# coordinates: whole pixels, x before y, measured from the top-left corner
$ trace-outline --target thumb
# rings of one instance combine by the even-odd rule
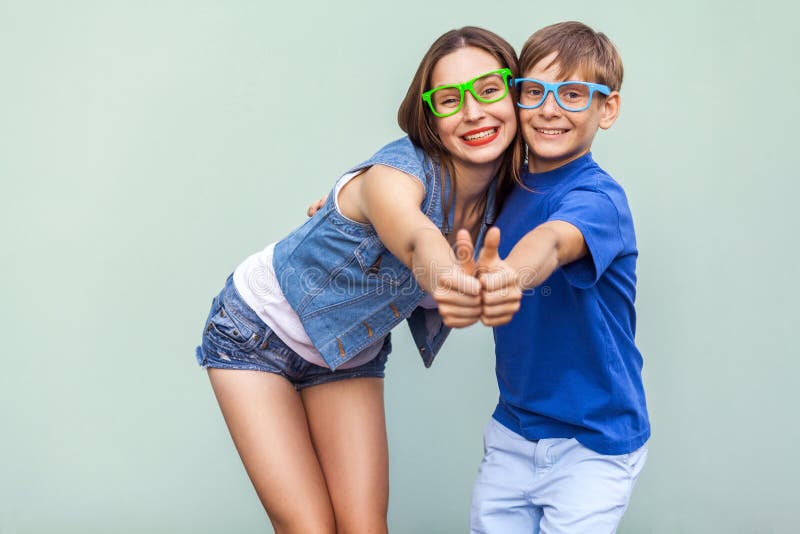
[[[498,249],[500,241],[500,230],[496,227],[491,227],[485,234],[483,245],[478,258],[478,267],[484,267],[500,259]]]
[[[458,231],[456,238],[455,251],[456,259],[459,265],[470,275],[472,275],[475,267],[474,262],[474,246],[469,232],[465,228]]]

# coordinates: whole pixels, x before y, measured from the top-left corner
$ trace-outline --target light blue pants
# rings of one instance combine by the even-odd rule
[[[627,507],[633,487],[646,460],[647,454],[646,445],[631,453],[620,455],[603,455],[586,448],[574,439],[546,439],[530,441],[510,430],[492,418],[484,431],[484,455],[473,490],[471,513],[471,533],[476,534],[552,534],[557,533],[580,534],[597,534],[614,533]]]

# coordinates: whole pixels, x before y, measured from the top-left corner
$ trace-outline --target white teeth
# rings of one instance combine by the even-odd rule
[[[493,128],[494,129],[486,130],[484,131],[473,135],[465,136],[463,137],[468,141],[480,139],[488,136],[493,135],[496,133],[497,129]]]
[[[537,129],[537,131],[546,135],[558,135],[563,133],[567,130],[553,130]]]

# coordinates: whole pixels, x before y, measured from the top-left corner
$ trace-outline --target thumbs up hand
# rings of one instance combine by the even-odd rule
[[[486,233],[476,266],[476,273],[481,284],[481,308],[480,321],[487,326],[498,326],[508,323],[519,308],[522,295],[517,272],[512,266],[500,258],[498,251],[500,239],[500,230],[493,226]]]
[[[455,253],[458,264],[468,276],[476,276],[476,269],[477,265],[474,259],[474,247],[469,231],[462,229],[458,231],[456,236]]]
[[[452,328],[459,328],[468,326],[478,321],[481,316],[481,284],[475,276],[476,272],[476,264],[474,260],[474,247],[469,232],[463,229],[457,235],[455,249],[456,262],[453,266],[438,274],[437,278],[436,287],[432,294],[438,305],[438,310],[445,324]]]

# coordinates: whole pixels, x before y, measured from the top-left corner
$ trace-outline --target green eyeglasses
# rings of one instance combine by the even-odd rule
[[[508,93],[510,79],[512,75],[511,71],[508,67],[480,75],[462,84],[443,85],[422,93],[422,100],[427,103],[434,115],[441,118],[453,115],[460,111],[463,105],[465,91],[469,91],[476,100],[481,103],[492,103],[502,100]]]

